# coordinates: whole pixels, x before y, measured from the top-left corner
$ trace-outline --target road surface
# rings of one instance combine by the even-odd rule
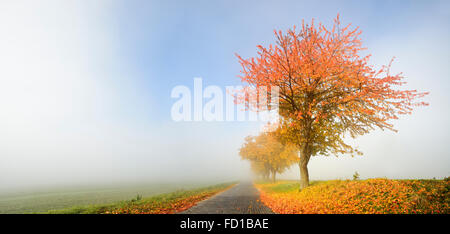
[[[273,213],[271,210],[260,202],[259,201],[259,191],[255,188],[251,182],[240,182],[240,183],[225,191],[215,195],[208,199],[200,202],[198,204],[183,212],[180,213],[184,214],[269,214]]]

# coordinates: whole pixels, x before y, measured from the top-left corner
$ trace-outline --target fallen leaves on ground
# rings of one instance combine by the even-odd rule
[[[443,213],[448,214],[450,210],[449,202],[450,202],[450,180],[400,180],[378,179],[370,179],[362,181],[329,181],[320,183],[306,188],[301,191],[297,189],[292,189],[289,191],[279,191],[272,189],[284,182],[272,184],[256,184],[261,194],[261,201],[276,213],[291,214],[306,214],[310,213],[325,214],[398,214],[404,213],[411,214],[422,214],[426,213],[437,214]]]
[[[106,211],[102,213],[106,214],[172,214],[180,212],[186,210],[195,205],[199,202],[208,198],[219,192],[223,191],[227,189],[232,186],[229,186],[225,188],[217,188],[206,191],[191,193],[177,195],[177,196],[134,203],[132,202],[122,207]]]

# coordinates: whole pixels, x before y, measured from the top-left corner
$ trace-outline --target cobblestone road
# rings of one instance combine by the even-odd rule
[[[199,203],[195,206],[181,213],[188,214],[268,214],[273,213],[270,209],[257,200],[259,200],[259,191],[255,188],[251,182],[242,182],[238,184],[227,190]]]

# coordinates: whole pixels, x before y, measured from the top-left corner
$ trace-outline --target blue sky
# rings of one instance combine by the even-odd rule
[[[137,1],[120,1],[114,8],[110,17],[116,42],[120,44],[115,52],[132,69],[139,73],[138,77],[133,77],[142,90],[163,98],[154,103],[161,110],[169,108],[173,101],[168,94],[174,86],[179,84],[192,85],[192,77],[202,77],[206,83],[225,86],[239,84],[238,76],[240,67],[234,54],[238,53],[246,57],[255,55],[256,45],[273,43],[273,29],[289,29],[294,25],[299,25],[302,19],[308,21],[313,18],[329,25],[339,12],[344,23],[352,23],[360,27],[364,32],[362,37],[366,45],[375,42],[386,35],[408,34],[416,28],[429,24],[436,25],[448,23],[448,14],[436,12],[441,4],[432,4],[423,2],[399,1],[328,1],[318,4],[299,1]],[[161,111],[156,118],[153,112],[149,117],[164,121],[168,116],[167,111]],[[394,51],[386,60],[395,55]],[[428,18],[423,16],[428,13]]]
[[[286,29],[312,18],[330,26],[339,12],[343,24],[351,23],[361,28],[363,42],[373,56],[372,63],[376,66],[387,64],[393,56],[397,57],[392,70],[404,73],[409,87],[432,92],[427,99],[431,105],[395,123],[400,133],[377,131],[354,141],[365,153],[364,157],[354,158],[317,157],[311,160],[310,171],[312,179],[350,178],[356,169],[362,177],[427,178],[448,176],[450,171],[449,148],[449,64],[450,14],[448,1],[178,1],[137,1],[1,1],[0,6],[0,63],[4,65],[0,72],[0,188],[11,186],[68,183],[80,183],[96,181],[179,179],[226,179],[248,177],[248,165],[239,159],[237,153],[245,135],[258,133],[261,124],[253,122],[202,122],[174,123],[170,117],[170,109],[175,100],[170,97],[171,89],[177,85],[193,87],[193,77],[202,77],[204,85],[239,85],[239,67],[235,52],[246,58],[256,55],[256,45],[274,43],[273,29]],[[299,170],[294,166],[284,177],[296,178]]]

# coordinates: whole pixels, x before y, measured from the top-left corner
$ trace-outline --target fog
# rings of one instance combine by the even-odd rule
[[[392,20],[415,26],[410,28],[402,28],[402,23],[397,30],[374,31],[376,19],[367,19],[355,13],[353,6],[334,9],[332,4],[325,10],[311,13],[312,5],[295,5],[290,11],[300,10],[298,15],[277,19],[272,15],[273,25],[255,24],[274,3],[264,2],[256,11],[254,19],[246,15],[251,3],[244,4],[243,9],[234,11],[231,5],[223,9],[219,29],[210,29],[222,38],[213,44],[221,49],[206,52],[193,45],[214,46],[201,40],[195,44],[165,39],[173,22],[166,22],[153,13],[159,10],[160,2],[143,3],[135,0],[129,10],[125,10],[123,1],[1,1],[0,6],[0,192],[20,188],[63,185],[148,182],[217,181],[249,179],[251,174],[247,163],[239,159],[238,152],[245,136],[257,134],[263,124],[259,122],[173,122],[170,117],[170,107],[176,100],[170,98],[170,90],[176,85],[192,86],[194,76],[202,76],[207,84],[222,86],[239,84],[239,67],[234,52],[243,53],[247,56],[255,56],[257,43],[273,43],[272,30],[276,27],[289,27],[311,17],[328,22],[339,10],[347,22],[363,26],[364,43],[373,55],[372,63],[378,65],[387,64],[392,57],[396,55],[393,72],[404,72],[408,83],[406,87],[431,92],[426,100],[431,106],[418,108],[414,113],[394,123],[399,132],[377,131],[352,141],[364,152],[363,156],[316,157],[311,159],[309,168],[312,179],[346,179],[357,170],[362,178],[382,177],[395,178],[442,178],[450,175],[449,141],[450,71],[448,65],[449,51],[449,15],[447,2],[433,2],[426,6],[419,21],[416,17],[424,6],[411,7]],[[298,167],[294,166],[280,178],[298,179]],[[214,25],[215,15],[199,15],[201,23],[211,18]],[[175,49],[162,51],[162,41],[172,44]],[[215,57],[225,56],[223,60],[212,62],[207,56]],[[367,4],[362,11],[374,11],[372,4]],[[236,35],[226,36],[221,32],[235,30]],[[206,2],[195,2],[192,7],[202,7]],[[173,4],[165,4],[164,9],[178,8]],[[195,59],[188,61],[184,53],[190,53]],[[120,23],[126,19],[132,22],[128,26]],[[245,35],[248,25],[256,25]],[[239,20],[245,21],[244,26],[238,27]],[[170,57],[158,57],[161,52]],[[183,37],[175,33],[169,37]],[[208,4],[201,12],[208,11]],[[171,65],[160,66],[157,62]],[[352,1],[343,5],[354,5]],[[182,25],[176,30],[184,30]]]

